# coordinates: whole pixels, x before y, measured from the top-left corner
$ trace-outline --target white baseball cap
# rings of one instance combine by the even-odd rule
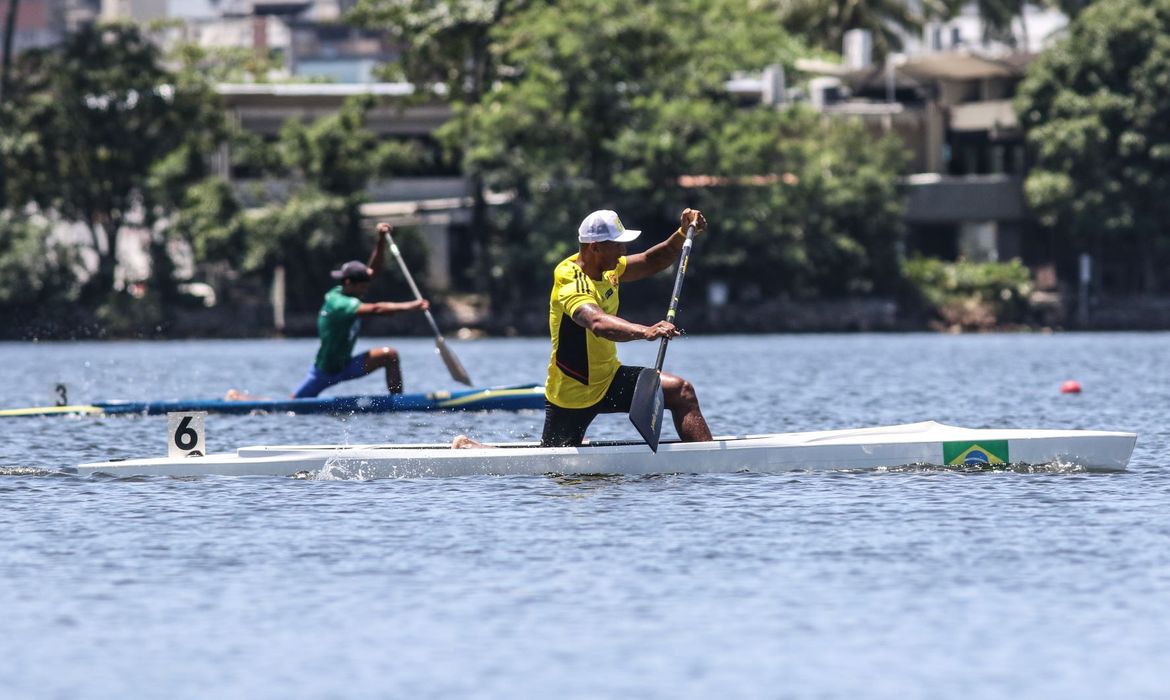
[[[640,234],[641,230],[630,230],[625,228],[615,212],[611,210],[598,210],[589,214],[581,223],[578,230],[579,242],[584,243],[602,242],[606,241],[625,242],[634,241]]]

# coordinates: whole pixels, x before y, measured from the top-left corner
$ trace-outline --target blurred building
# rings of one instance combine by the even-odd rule
[[[895,133],[910,148],[912,174],[906,178],[908,250],[944,258],[989,261],[1022,257],[1029,265],[1053,260],[1049,242],[1034,235],[1022,188],[1027,166],[1024,138],[1011,102],[1030,62],[1064,27],[1068,21],[1060,12],[1029,6],[1022,21],[1018,17],[1008,34],[994,39],[971,4],[952,21],[928,23],[920,37],[905,36],[903,53],[892,54],[881,62],[872,61],[872,41],[864,30],[846,33],[841,64],[812,60],[798,61],[796,66],[805,82],[799,87],[789,87],[781,69],[727,83],[730,90],[746,102],[757,100],[779,106],[799,100],[828,115],[862,120],[876,135]]]
[[[375,71],[378,65],[397,57],[397,51],[385,41],[381,33],[365,31],[342,23],[343,14],[356,0],[102,0],[101,15],[105,21],[126,20],[146,23],[161,20],[179,20],[163,31],[163,43],[186,41],[208,48],[250,48],[259,52],[276,52],[283,64],[280,73],[268,78],[319,80],[353,83],[368,83],[377,81]]]
[[[97,16],[101,0],[20,0],[17,7],[16,24],[13,36],[13,49],[15,53],[34,48],[43,48],[60,43],[68,32],[93,21]],[[0,0],[0,28],[4,25],[9,9],[9,0]]]
[[[947,259],[998,260],[1020,257],[1030,264],[1053,259],[1048,243],[1033,234],[1021,187],[1027,166],[1023,138],[1011,101],[1030,61],[1068,22],[1061,13],[1029,6],[1006,35],[991,36],[972,4],[951,21],[928,23],[920,36],[904,36],[904,51],[875,63],[871,36],[861,30],[846,33],[841,64],[812,60],[797,61],[798,76],[786,76],[781,67],[727,81],[727,91],[744,105],[804,103],[832,117],[859,119],[877,134],[897,134],[912,153],[912,174],[906,178],[908,249]],[[282,69],[275,82],[220,85],[219,90],[230,116],[245,129],[274,141],[287,119],[312,120],[334,113],[350,95],[375,94],[381,103],[371,114],[369,128],[384,138],[408,139],[438,152],[430,134],[451,116],[442,98],[418,101],[410,85],[378,82],[377,65],[396,60],[399,51],[381,34],[350,27],[340,20],[356,0],[22,0],[17,28],[17,48],[54,44],[73,23],[94,19],[139,21],[176,20],[164,35],[164,41],[191,41],[208,48],[249,48],[281,56]],[[430,285],[441,287],[451,282],[451,271],[465,267],[458,241],[469,221],[471,188],[461,173],[439,165],[371,187],[368,216],[420,227],[431,248]],[[228,171],[226,154],[219,154],[220,173],[240,183],[240,193],[253,191],[251,173]],[[281,183],[267,183],[267,197],[280,198]]]
[[[439,97],[423,101],[414,98],[414,87],[408,83],[252,83],[219,85],[218,90],[231,119],[246,130],[275,142],[284,123],[291,119],[311,121],[336,113],[348,98],[359,95],[374,95],[380,103],[368,114],[367,128],[382,138],[410,141],[436,156],[426,159],[436,164],[384,181],[374,181],[366,192],[370,202],[362,207],[364,216],[399,226],[416,227],[428,249],[427,287],[438,290],[450,286],[453,271],[470,267],[470,247],[452,244],[468,234],[473,194],[468,180],[455,167],[444,165],[432,133],[452,116],[450,106]],[[228,169],[226,152],[217,158],[221,174],[239,185],[236,190],[247,205],[258,206],[285,198],[288,182],[266,180],[258,197],[252,173]]]

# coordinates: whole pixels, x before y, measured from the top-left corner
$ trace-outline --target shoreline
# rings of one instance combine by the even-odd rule
[[[1023,333],[1143,331],[1170,331],[1170,297],[1125,297],[1096,301],[1086,325],[1062,306],[1032,306],[1027,320],[1001,321],[985,314],[978,325],[952,324],[921,309],[912,309],[892,299],[869,298],[811,301],[779,301],[719,305],[697,304],[681,307],[678,325],[690,334],[847,333]],[[290,313],[281,332],[272,325],[271,310],[262,304],[202,309],[171,308],[162,320],[120,319],[116,324],[105,323],[97,313],[78,307],[48,312],[0,309],[0,341],[141,340],[316,338],[316,312]],[[498,337],[547,337],[547,308],[531,304],[490,314],[439,302],[435,305],[436,319],[445,336],[461,340]],[[363,336],[430,337],[429,328],[410,315],[366,320]],[[655,306],[626,304],[622,316],[645,325],[659,320],[662,311]]]

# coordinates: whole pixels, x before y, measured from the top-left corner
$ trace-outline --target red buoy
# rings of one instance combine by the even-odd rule
[[[1061,393],[1068,394],[1072,393],[1079,394],[1082,390],[1081,384],[1074,380],[1067,380],[1062,383],[1060,389]]]

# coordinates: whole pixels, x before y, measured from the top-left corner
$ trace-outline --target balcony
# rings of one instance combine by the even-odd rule
[[[946,176],[930,173],[910,175],[904,181],[908,194],[906,220],[912,224],[943,224],[979,221],[1017,222],[1025,219],[1026,211],[1022,188],[1022,180],[1019,176],[1004,174],[960,176]]]

